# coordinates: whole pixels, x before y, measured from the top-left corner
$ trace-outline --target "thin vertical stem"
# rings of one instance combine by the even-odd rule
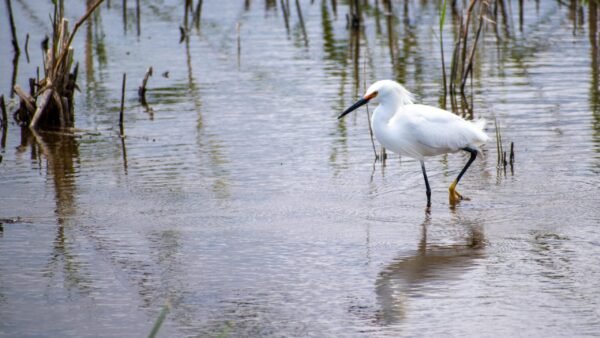
[[[241,63],[241,24],[239,21],[236,23],[237,39],[237,54],[238,68],[240,67]]]
[[[184,27],[186,30],[187,32],[188,28],[188,16],[192,6],[192,1],[190,0],[185,0],[184,9]]]
[[[480,13],[479,24],[473,44],[471,48],[469,58],[465,69],[465,63],[464,54],[466,54],[466,49],[464,50],[463,59],[463,74],[461,82],[461,93],[465,94],[464,93],[464,89],[469,73],[472,72],[473,62],[475,52],[480,35],[483,25],[483,6]],[[465,41],[465,48],[466,46],[466,39]]]
[[[497,122],[497,118],[494,118],[494,121],[496,132],[497,160],[497,166],[499,169],[502,163],[502,156],[503,150],[501,132]]]
[[[123,0],[122,9],[123,22],[124,32],[127,33],[127,0]]]
[[[203,0],[199,0],[197,4],[196,8],[194,12],[194,22],[197,29],[201,28],[200,27],[200,22],[201,14],[202,10]]]
[[[122,82],[121,101],[120,110],[119,121],[120,133],[123,138],[124,134],[124,104],[126,85],[126,73],[123,73]]]
[[[140,0],[136,0],[136,20],[137,36],[140,36],[141,32],[141,15],[140,4]]]
[[[11,0],[5,0],[9,16],[9,20],[11,29],[12,37],[12,42],[14,50],[16,55],[20,54],[20,50],[18,42],[15,23],[13,15],[12,8]]]
[[[4,95],[0,95],[0,107],[2,115],[2,121],[1,125],[2,129],[2,135],[0,143],[0,146],[3,150],[6,146],[6,139],[8,124],[8,117],[5,102]]]
[[[440,16],[439,28],[440,42],[440,48],[442,68],[443,88],[443,96],[442,105],[444,109],[446,105],[447,88],[446,74],[444,54],[443,41],[443,27],[445,20],[447,5],[447,0],[443,0]]]
[[[378,157],[377,152],[374,140],[372,127],[371,124],[371,117],[368,104],[366,106],[367,119],[367,123],[369,128],[370,137],[374,154],[376,160]],[[366,67],[367,55],[368,51],[369,50],[365,51],[365,56],[363,62],[363,85],[366,91],[367,87],[366,80]]]

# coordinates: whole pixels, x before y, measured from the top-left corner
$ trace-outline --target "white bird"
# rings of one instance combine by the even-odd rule
[[[400,84],[391,80],[380,80],[370,86],[363,97],[339,115],[339,119],[375,98],[379,100],[379,105],[375,110],[371,119],[372,128],[377,139],[384,147],[395,153],[419,160],[426,185],[427,206],[431,206],[431,192],[424,163],[425,157],[457,152],[461,150],[469,152],[471,156],[467,163],[449,188],[449,201],[453,205],[464,198],[456,190],[456,185],[480,152],[479,147],[486,142],[489,138],[483,130],[485,123],[483,119],[473,122],[468,121],[450,112],[435,107],[413,103],[413,95]]]

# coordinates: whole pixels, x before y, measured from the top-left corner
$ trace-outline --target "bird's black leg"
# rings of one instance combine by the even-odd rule
[[[427,207],[430,207],[431,205],[431,191],[430,186],[428,180],[427,174],[426,173],[425,164],[423,160],[420,161],[422,172],[423,174],[426,187],[427,203]]]
[[[455,204],[458,200],[462,199],[462,197],[455,189],[460,180],[469,167],[476,158],[478,151],[472,148],[467,147],[462,149],[463,150],[468,152],[471,154],[470,158],[466,164],[457,177],[449,187],[449,196],[451,204]]]

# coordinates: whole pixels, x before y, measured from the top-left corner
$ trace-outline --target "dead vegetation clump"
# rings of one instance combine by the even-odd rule
[[[16,120],[22,125],[37,129],[53,129],[72,128],[74,124],[74,114],[73,99],[77,84],[78,64],[73,65],[74,50],[71,46],[76,33],[80,27],[104,0],[97,0],[75,24],[71,33],[69,29],[69,21],[64,18],[63,1],[61,0],[55,3],[53,19],[53,33],[50,41],[51,45],[43,44],[44,53],[43,68],[43,79],[30,78],[29,82],[30,86],[28,93],[18,85],[13,86],[14,92],[20,97],[20,105],[14,115]]]

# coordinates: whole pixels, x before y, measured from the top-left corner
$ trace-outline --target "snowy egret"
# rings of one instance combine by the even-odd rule
[[[435,107],[413,103],[413,95],[400,84],[391,80],[380,80],[370,86],[363,97],[339,115],[338,120],[376,97],[380,104],[375,110],[371,119],[372,128],[377,139],[384,147],[395,153],[419,160],[426,185],[427,206],[431,206],[431,192],[424,163],[425,157],[457,152],[462,150],[470,153],[470,158],[457,177],[449,187],[449,203],[453,205],[464,198],[456,190],[456,186],[480,151],[479,146],[486,142],[489,138],[483,130],[485,120],[481,119],[475,122],[468,121],[450,112]]]

